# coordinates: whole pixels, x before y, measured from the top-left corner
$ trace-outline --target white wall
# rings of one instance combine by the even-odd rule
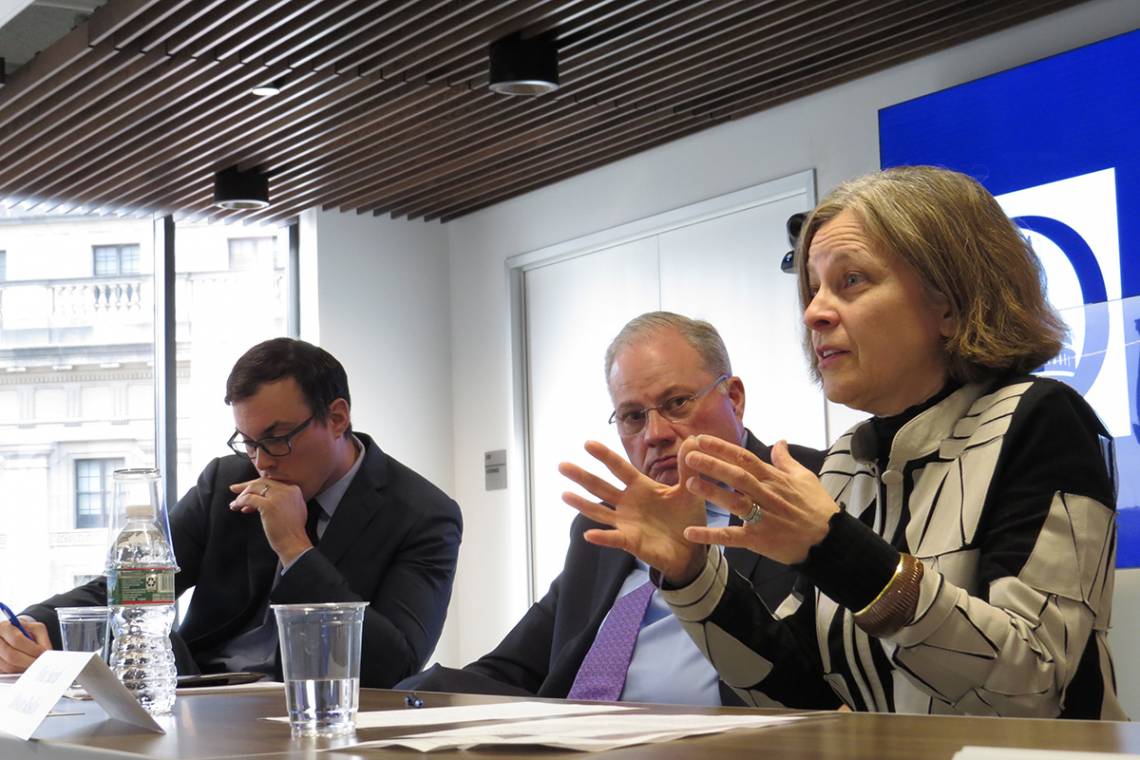
[[[311,210],[302,215],[302,331],[302,338],[319,343],[342,362],[349,376],[354,427],[374,437],[381,448],[454,496],[453,482],[449,287],[447,237],[441,225],[401,222],[370,216]],[[447,630],[435,652],[438,659],[454,660],[456,636]]]
[[[525,609],[524,517],[518,460],[508,460],[510,490],[489,492],[483,490],[482,451],[514,447],[511,345],[505,258],[806,169],[816,167],[820,194],[847,178],[878,167],[877,109],[1139,27],[1140,4],[1132,0],[1096,0],[1077,7],[689,137],[445,224],[451,258],[451,326],[456,497],[464,510],[466,529],[450,622],[463,632],[453,664],[466,662],[489,650]],[[1140,659],[1117,637],[1118,662]],[[753,398],[750,407],[760,408],[762,400]]]

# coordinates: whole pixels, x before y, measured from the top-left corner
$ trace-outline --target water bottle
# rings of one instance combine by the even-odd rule
[[[169,635],[175,618],[175,596],[174,575],[177,570],[169,535],[169,527],[161,498],[161,477],[155,469],[115,470],[116,517],[107,565],[108,593],[113,639],[110,660],[110,668],[149,713],[156,715],[171,713],[175,698],[177,671]]]

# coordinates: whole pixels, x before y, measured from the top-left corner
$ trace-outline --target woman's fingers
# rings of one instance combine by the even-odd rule
[[[643,475],[623,457],[597,441],[586,441],[585,448],[589,454],[606,466],[609,471],[623,483],[628,485]]]
[[[700,477],[694,476],[685,481],[685,488],[691,493],[739,517],[746,515],[751,510],[751,500],[745,495]]]
[[[682,441],[676,455],[678,483],[684,483],[692,476],[696,475],[687,462],[687,456],[689,452],[695,451],[700,452],[699,445],[695,436],[691,436]]]
[[[618,530],[590,529],[583,534],[583,538],[589,543],[604,547],[617,549],[625,551],[629,551],[629,542],[627,536]]]
[[[561,497],[564,502],[595,522],[600,524],[612,526],[616,525],[615,511],[601,504],[586,499],[580,495],[572,492],[564,492]]]
[[[771,458],[773,467],[788,474],[793,474],[806,471],[814,476],[814,474],[795,459],[791,454],[786,441],[781,439],[774,444],[771,451]]]
[[[759,478],[765,478],[775,470],[772,466],[764,462],[747,449],[712,435],[700,435],[696,437],[699,450],[711,456],[755,474]]]
[[[580,486],[603,502],[616,503],[621,495],[621,491],[601,478],[572,463],[563,462],[559,464],[558,469],[561,474]]]
[[[686,463],[692,472],[701,475],[705,479],[721,483],[736,491],[747,494],[758,494],[762,487],[761,482],[750,472],[735,464],[730,463],[700,451],[693,451],[686,455]]]
[[[755,541],[746,528],[734,526],[715,528],[692,526],[685,529],[684,534],[685,539],[694,543],[712,545],[719,545],[729,548],[741,548],[752,549]]]

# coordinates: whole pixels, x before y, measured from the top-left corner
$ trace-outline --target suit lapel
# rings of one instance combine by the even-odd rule
[[[612,605],[623,583],[634,567],[635,561],[633,557],[624,551],[610,549],[603,551],[598,563],[598,571],[595,581],[593,598],[603,601],[594,611],[594,616],[598,625]]]
[[[387,457],[367,435],[357,433],[364,446],[364,461],[342,498],[316,549],[335,565],[357,541],[366,527],[379,514],[379,506],[376,502],[387,481]]]

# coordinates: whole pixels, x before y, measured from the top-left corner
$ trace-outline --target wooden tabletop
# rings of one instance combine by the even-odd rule
[[[834,713],[812,713],[810,718],[784,727],[746,731],[615,750],[604,755],[617,758],[694,760],[715,755],[790,760],[827,758],[881,760],[947,760],[965,744],[1140,753],[1140,727],[1129,723]],[[6,760],[47,760],[97,757],[103,760],[138,758],[197,760],[259,756],[259,760],[296,760],[314,757],[313,749],[333,749],[340,740],[292,739],[287,725],[260,719],[285,714],[284,692],[260,692],[179,696],[172,716],[164,721],[166,735],[154,735],[105,718],[100,708],[89,702],[66,703],[60,708],[83,714],[49,718],[29,743],[0,734],[0,756]],[[361,690],[361,710],[405,709],[403,691]],[[386,756],[413,757],[419,754],[404,750],[333,750],[318,756],[330,760],[372,760]],[[427,707],[483,703],[502,700],[480,696],[420,693]],[[563,751],[511,749],[511,759],[568,757]],[[356,740],[371,740],[408,732],[404,729],[370,729],[357,732]],[[504,759],[504,751],[468,751],[452,757]],[[696,708],[654,706],[659,712],[693,712]]]

